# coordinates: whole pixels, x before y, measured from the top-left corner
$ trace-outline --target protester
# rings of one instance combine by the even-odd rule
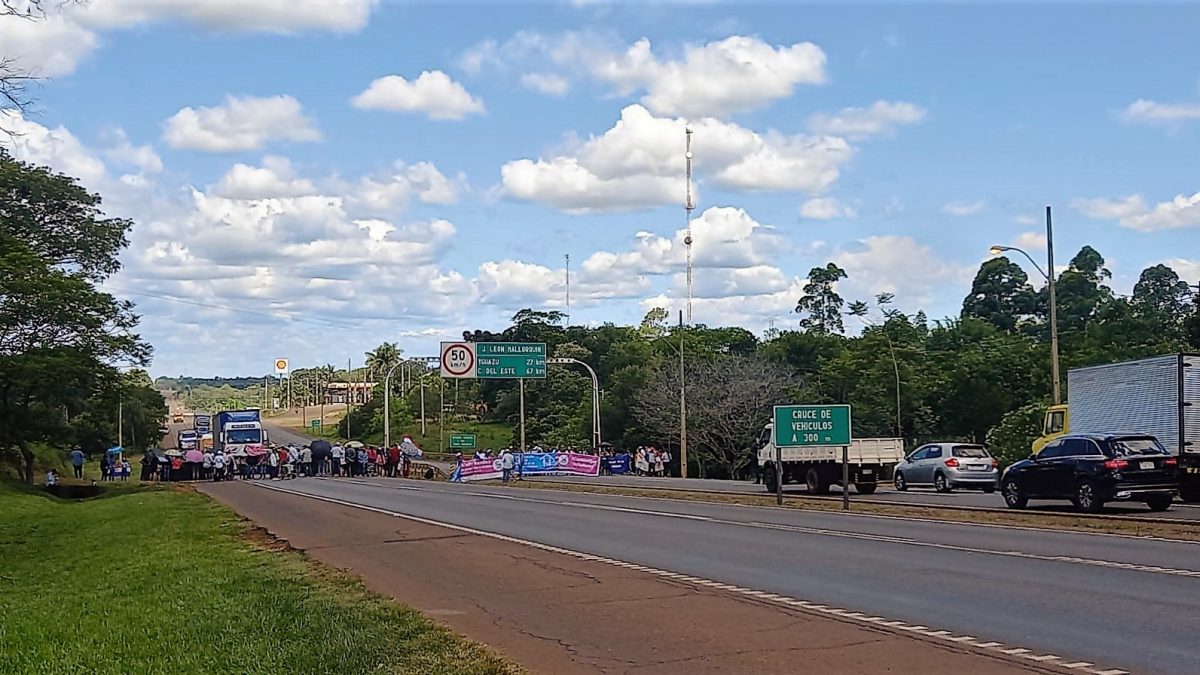
[[[364,467],[365,471],[365,475],[370,476],[374,474],[376,464],[378,456],[374,446],[368,446],[366,450],[366,462]]]
[[[368,455],[365,448],[360,447],[357,452],[356,459],[359,476],[362,477],[366,475]]]
[[[108,481],[111,468],[111,465],[107,453],[102,454],[100,462],[101,478],[102,481]]]
[[[131,465],[127,459],[122,459],[120,463],[121,473],[121,481],[126,483],[131,473]]]
[[[157,463],[157,457],[148,449],[143,455],[140,461],[141,469],[140,480],[144,482],[148,482],[152,480]]]
[[[646,451],[644,447],[639,446],[636,451],[635,458],[635,471],[636,475],[643,476],[647,474],[648,470],[648,466],[646,456]]]
[[[661,461],[663,468],[661,471],[661,475],[666,475],[671,472],[671,466],[672,456],[668,450],[665,449],[660,452]]]
[[[313,475],[313,455],[311,447],[308,445],[304,445],[300,452],[300,463],[301,471],[305,477],[309,477]]]
[[[394,478],[397,474],[397,468],[400,463],[401,456],[400,449],[398,444],[393,443],[387,450],[387,475]]]
[[[654,467],[655,475],[662,478],[665,474],[665,462],[663,453],[656,450],[654,450],[654,460],[655,462]]]
[[[509,449],[505,448],[500,455],[502,471],[502,483],[506,485],[509,483],[515,463],[513,455]]]
[[[201,464],[201,468],[202,472],[200,478],[205,480],[211,478],[213,467],[213,454],[211,449],[206,449],[203,453],[203,458]]]
[[[381,448],[376,448],[375,471],[375,475],[382,476],[385,474],[385,469],[387,457],[387,453],[385,449]]]
[[[339,444],[334,444],[331,449],[332,465],[332,476],[334,477],[341,476],[342,464],[345,454],[343,447]]]
[[[85,460],[84,452],[78,447],[74,447],[70,453],[70,459],[73,469],[74,478],[79,479],[83,479],[83,467]]]
[[[218,449],[215,453],[212,459],[213,473],[213,479],[215,483],[226,479],[226,472],[227,460],[222,450]]]

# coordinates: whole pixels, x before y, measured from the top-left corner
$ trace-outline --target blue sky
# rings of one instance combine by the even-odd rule
[[[473,328],[499,328],[520,308],[564,309],[564,253],[572,257],[572,323],[635,322],[651,307],[681,308],[683,299],[683,127],[692,126],[696,169],[694,317],[699,323],[788,328],[808,269],[834,260],[850,273],[839,289],[848,300],[894,291],[898,307],[939,317],[956,314],[975,270],[993,243],[1018,244],[1044,260],[1043,206],[1054,206],[1058,263],[1089,243],[1107,257],[1117,292],[1128,292],[1143,267],[1166,261],[1192,283],[1200,282],[1200,41],[1193,39],[1200,9],[1187,6],[736,5],[716,2],[464,4],[297,0],[286,7],[267,0],[95,0],[37,24],[0,18],[0,46],[48,77],[32,113],[5,117],[15,154],[74,174],[105,197],[109,210],[136,221],[122,271],[108,286],[139,303],[145,336],[156,346],[154,374],[259,374],[281,355],[300,366],[354,359],[383,340],[397,341],[412,355],[434,354],[437,342]]]

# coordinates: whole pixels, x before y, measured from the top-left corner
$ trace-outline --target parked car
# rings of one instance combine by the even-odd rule
[[[1091,513],[1100,512],[1106,502],[1115,501],[1145,502],[1152,511],[1167,511],[1178,492],[1177,461],[1154,436],[1130,434],[1070,434],[1051,441],[1036,454],[1007,467],[1000,482],[1007,507],[1017,509],[1024,508],[1029,499],[1069,499],[1083,512]]]
[[[948,492],[958,487],[976,488],[988,493],[995,492],[998,476],[997,461],[991,457],[984,445],[944,442],[923,445],[909,455],[896,466],[893,479],[895,488],[901,492],[912,486],[932,486],[939,492]]]
[[[184,423],[184,415],[177,413],[173,415],[173,423]]]

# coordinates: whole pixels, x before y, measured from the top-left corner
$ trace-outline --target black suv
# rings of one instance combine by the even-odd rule
[[[1024,509],[1029,499],[1070,499],[1082,512],[1095,513],[1102,509],[1105,502],[1119,500],[1145,502],[1152,511],[1166,511],[1178,493],[1177,462],[1154,437],[1142,435],[1069,434],[1050,442],[1038,453],[1008,467],[1001,476],[1001,490],[1007,506],[1014,509]]]

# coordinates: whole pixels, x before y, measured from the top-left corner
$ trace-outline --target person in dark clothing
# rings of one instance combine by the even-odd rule
[[[141,469],[140,480],[144,482],[148,482],[152,480],[157,463],[157,459],[155,455],[148,450],[142,457],[140,461]]]
[[[100,462],[101,478],[102,482],[110,480],[111,464],[108,455],[106,453],[102,455]]]
[[[75,479],[83,479],[83,467],[85,459],[84,453],[82,451],[79,447],[74,447],[70,453],[70,459],[73,469]]]

